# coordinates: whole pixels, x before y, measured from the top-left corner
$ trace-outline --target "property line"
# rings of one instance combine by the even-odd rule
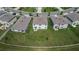
[[[79,43],[75,44],[66,45],[60,46],[41,46],[43,47],[35,46],[29,46],[17,45],[10,44],[2,42],[0,42],[2,44],[10,46],[18,47],[22,47],[25,48],[23,47],[27,48],[25,47],[32,48],[59,48],[70,47],[79,45]]]

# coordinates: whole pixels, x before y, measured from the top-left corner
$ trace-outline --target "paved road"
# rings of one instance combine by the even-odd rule
[[[55,7],[60,11],[65,11],[60,7]]]

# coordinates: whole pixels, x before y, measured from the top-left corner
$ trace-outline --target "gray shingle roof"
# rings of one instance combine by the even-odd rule
[[[60,15],[61,12],[59,11],[54,11],[56,12],[52,12],[51,11],[50,16],[55,15]]]
[[[58,25],[64,24],[68,24],[69,22],[70,21],[66,18],[60,15],[61,16],[54,17],[56,16],[51,16],[51,21],[52,19],[53,24],[60,24]]]
[[[2,21],[4,21],[8,22],[12,20],[12,18],[16,17],[15,16],[8,13],[5,14],[0,17],[1,22]]]
[[[0,12],[0,16],[6,13],[6,12],[1,10]]]
[[[43,24],[47,25],[48,23],[47,17],[34,17],[33,20],[33,24]]]
[[[25,31],[26,30],[31,19],[30,17],[25,16],[21,16],[18,20],[14,25],[12,28],[12,29],[17,30],[24,30]]]
[[[66,16],[73,22],[77,20],[79,21],[79,14],[77,13],[70,13],[67,15]]]

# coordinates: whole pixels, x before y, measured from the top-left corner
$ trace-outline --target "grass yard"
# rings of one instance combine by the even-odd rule
[[[53,26],[53,24],[51,20],[49,18],[48,20],[48,29],[46,30],[41,30],[34,32],[32,28],[32,20],[30,23],[26,32],[27,33],[21,33],[9,31],[5,37],[1,40],[0,41],[1,42],[3,42],[9,44],[16,45],[31,46],[40,46],[38,47],[49,46],[47,47],[52,46],[61,46],[66,45],[79,43],[79,26],[75,28],[73,28],[70,26],[66,29],[60,30],[58,31],[54,31],[53,28],[52,24]],[[30,48],[18,47],[10,46],[3,44],[0,43],[0,50],[5,51],[5,50],[12,51],[14,50],[17,51],[21,50],[26,51],[26,50],[29,51],[33,50],[34,51],[39,50],[43,50],[46,51],[44,50],[48,51],[46,50],[50,51],[52,50],[57,51],[71,51],[76,50],[77,51],[78,50],[79,52],[79,46],[68,47],[60,48]],[[25,7],[27,8],[23,7],[20,9],[20,10],[28,12],[36,12],[36,9],[33,7]],[[43,10],[41,11],[46,12],[51,12],[59,10],[54,7],[53,8],[51,7],[43,7]],[[0,30],[0,37],[5,31],[4,29],[4,31]],[[71,7],[62,7],[63,9],[67,9]]]
[[[20,10],[27,12],[36,12],[36,8],[34,7],[21,7]]]
[[[66,9],[72,8],[70,7],[60,7],[65,10]]]
[[[51,28],[53,27],[49,25],[52,25],[51,21],[49,19],[48,21],[49,22],[48,26],[49,24],[48,29],[46,30],[40,30],[36,32],[33,31],[32,26],[32,20],[31,23],[30,22],[29,26],[27,31],[29,32],[23,33],[13,32],[9,31],[5,37],[4,36],[3,40],[0,41],[7,43],[20,45],[29,46],[57,46],[61,45],[59,46],[65,45],[79,43],[79,27],[75,28],[71,28],[70,26],[70,28],[57,31],[55,31]],[[23,48],[19,49],[18,47],[14,47],[6,48],[5,44],[2,49],[4,50],[8,50],[6,49],[13,50],[42,50],[40,49],[36,49],[28,48]],[[72,47],[67,47],[69,48],[56,48],[52,49],[54,48],[48,49],[42,49],[43,50],[74,50],[70,48]],[[77,45],[78,49],[79,49],[79,48]],[[72,48],[74,48],[73,46]],[[4,48],[5,46],[5,49]],[[12,49],[13,48],[15,49]]]
[[[54,7],[43,7],[42,12],[49,12],[58,11],[58,9]]]
[[[17,47],[11,46],[0,44],[0,51],[79,51],[79,46],[70,47],[62,48],[31,48],[21,47]]]

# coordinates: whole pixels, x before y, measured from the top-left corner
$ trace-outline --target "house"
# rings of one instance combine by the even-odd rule
[[[48,25],[47,17],[34,17],[33,20],[33,30],[36,31],[40,29],[47,29]]]
[[[20,15],[21,11],[19,10],[14,10],[15,6],[14,8],[12,7],[3,7],[3,9],[11,14],[16,15]]]
[[[5,11],[10,12],[8,11],[12,10],[12,7],[2,7]]]
[[[69,21],[68,19],[60,15],[53,15],[52,14],[51,19],[53,23],[53,29],[56,30],[63,29],[68,27]]]
[[[79,13],[79,7],[77,7],[76,10],[77,13]]]
[[[11,10],[7,11],[8,12],[13,15],[17,15],[17,16],[21,14],[22,12],[18,10],[9,9]]]
[[[29,23],[31,19],[31,17],[29,16],[22,15],[13,26],[11,29],[11,31],[20,32],[21,32],[25,33],[28,27]]]
[[[54,12],[50,12],[50,16],[54,15],[58,16],[56,15],[60,15],[61,12],[60,11],[56,11]]]
[[[0,17],[0,24],[4,25],[1,27],[5,27],[3,28],[5,29],[14,23],[16,20],[15,16],[12,15],[8,13],[5,14]]]
[[[0,16],[6,13],[5,11],[1,10],[0,11]]]
[[[65,16],[72,22],[70,24],[71,26],[76,27],[78,24],[79,26],[79,14],[74,12],[75,13],[70,13],[67,15]]]
[[[63,11],[63,15],[67,15],[67,14],[75,12],[77,8],[76,7],[72,7],[72,8],[67,9]]]

